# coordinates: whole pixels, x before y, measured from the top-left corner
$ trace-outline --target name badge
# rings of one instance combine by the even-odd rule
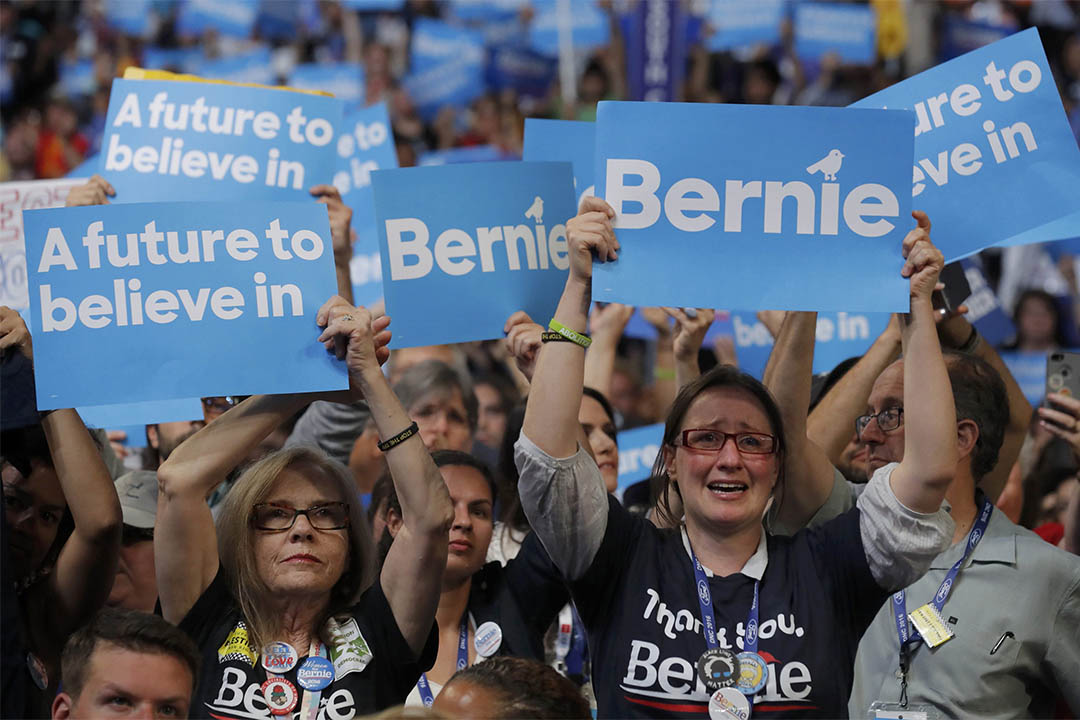
[[[908,614],[911,621],[929,647],[936,648],[954,637],[954,633],[946,624],[937,609],[932,604],[925,604]]]

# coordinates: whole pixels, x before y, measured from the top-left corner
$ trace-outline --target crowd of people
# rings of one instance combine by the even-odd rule
[[[1080,288],[1075,257],[1029,246],[982,252],[979,267],[1015,320],[1015,338],[988,342],[961,308],[939,309],[933,300],[944,266],[928,215],[915,211],[896,272],[909,284],[910,312],[895,315],[865,352],[815,376],[816,313],[760,311],[774,344],[761,381],[741,368],[733,338],[705,339],[720,312],[707,308],[639,308],[655,340],[626,336],[635,308],[593,302],[593,265],[617,260],[621,250],[609,204],[587,196],[566,226],[569,271],[554,317],[507,316],[503,340],[390,350],[394,326],[382,307],[354,305],[349,274],[351,212],[332,185],[314,185],[310,195],[327,206],[339,289],[314,316],[312,340],[348,369],[348,391],[203,398],[201,419],[145,425],[143,438],[85,425],[76,409],[44,411],[31,423],[4,423],[0,452],[4,499],[0,543],[0,714],[5,718],[195,717],[233,719],[711,717],[915,717],[1060,718],[1080,714],[1080,398],[1052,391],[1034,408],[1003,358],[1010,351],[1045,353],[1080,346]],[[96,151],[112,78],[153,46],[198,46],[211,56],[225,51],[221,37],[181,38],[166,2],[151,38],[126,35],[105,23],[101,4],[0,1],[5,76],[2,180],[62,177]],[[612,41],[581,62],[575,104],[565,104],[556,82],[543,99],[494,92],[423,122],[400,84],[413,20],[450,13],[445,4],[408,0],[398,12],[378,12],[321,0],[287,46],[294,60],[363,62],[367,102],[388,101],[401,166],[432,150],[487,144],[520,156],[525,114],[591,120],[598,100],[626,97],[624,57],[611,3]],[[808,77],[786,44],[744,56],[708,52],[700,43],[689,54],[683,98],[703,102],[846,104],[904,74],[903,64],[883,58],[872,68],[825,63]],[[1080,134],[1080,10],[1073,3],[947,2],[940,12],[1019,26],[1040,22],[1066,110]],[[0,305],[0,359],[6,396],[26,394],[34,341],[19,312]],[[621,486],[619,432],[662,422],[662,441],[647,481]],[[61,57],[88,53],[94,60],[95,89],[79,99],[56,94]],[[68,194],[68,206],[106,204],[115,194],[107,176],[97,175]]]

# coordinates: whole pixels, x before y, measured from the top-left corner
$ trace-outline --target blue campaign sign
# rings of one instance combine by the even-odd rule
[[[556,75],[557,63],[554,59],[537,52],[510,44],[506,44],[492,49],[487,67],[487,83],[494,90],[514,89],[520,95],[535,98],[543,98],[547,96]]]
[[[712,51],[736,50],[752,48],[758,45],[770,46],[779,43],[781,26],[786,8],[785,0],[712,0],[707,20],[713,29],[713,33],[708,39],[708,49]]]
[[[96,86],[96,81],[94,75],[93,61],[89,59],[73,61],[61,61],[59,71],[59,86],[64,95],[69,97],[86,96],[93,94]]]
[[[907,310],[907,283],[900,275],[903,237],[912,226],[908,191],[912,113],[901,111],[852,113],[850,109],[662,103],[600,102],[597,123],[597,195],[605,197],[616,211],[616,231],[623,248],[616,263],[598,264],[594,273],[594,298],[642,306],[731,307],[878,312]]]
[[[595,196],[595,142],[596,126],[593,122],[553,120],[526,118],[525,123],[523,161],[568,161],[572,163],[574,178],[575,192],[579,205],[583,196]]]
[[[116,202],[141,202],[166,198],[172,201],[242,199],[295,200],[309,197],[308,188],[332,179],[337,165],[335,130],[342,118],[342,101],[329,97],[281,90],[206,83],[117,79],[113,82],[104,138],[102,172],[116,189]]]
[[[363,66],[358,63],[344,63],[326,64],[306,63],[295,66],[290,76],[289,86],[300,89],[325,91],[348,103],[361,103],[365,100],[364,89],[364,75]]]
[[[428,152],[421,155],[418,164],[422,166],[432,166],[467,163],[506,161],[516,159],[495,146],[489,145],[479,145]]]
[[[344,0],[344,5],[355,10],[366,12],[398,11],[402,9],[406,0]]]
[[[889,313],[859,313],[837,312],[833,313],[819,313],[817,321],[813,368],[815,374],[829,372],[841,362],[850,357],[862,355],[885,329],[890,319]],[[773,345],[773,338],[765,326],[757,318],[754,312],[732,312],[732,326],[739,368],[761,380]]]
[[[576,213],[570,163],[521,162],[472,164],[379,171],[372,174],[387,313],[394,319],[393,347],[407,347],[501,338],[506,318],[518,309],[537,319],[550,317],[562,291],[569,263],[565,223]]]
[[[656,424],[622,431],[617,434],[617,443],[619,452],[618,490],[624,490],[628,486],[651,477],[653,465],[662,445],[664,424]]]
[[[448,3],[451,16],[463,22],[480,24],[484,23],[499,22],[509,16],[517,15],[528,3],[524,0],[452,0]]]
[[[428,122],[432,121],[441,109],[447,106],[462,109],[486,92],[485,79],[485,64],[482,56],[478,61],[468,54],[460,59],[430,66],[412,73],[403,80],[403,85],[423,119]]]
[[[1080,221],[1055,228],[1048,225],[1080,211],[1080,199],[1074,190],[1080,183],[1080,151],[1069,126],[1036,29],[1028,29],[926,71],[855,103],[852,107],[912,108],[916,114],[914,166],[912,173],[913,207],[927,211],[933,223],[933,236],[949,262],[992,244],[1009,244],[1011,237],[1032,232],[1019,242],[1032,242],[1069,237],[1069,227],[1080,228]]]
[[[579,0],[566,5],[570,10],[564,20],[571,33],[572,42],[575,50],[586,50],[608,44],[610,37],[609,20],[593,0]],[[560,20],[557,0],[533,0],[532,4],[535,14],[530,24],[529,37],[532,48],[550,56],[557,56],[559,51],[559,28]]]
[[[1034,406],[1040,405],[1045,395],[1046,385],[1046,352],[1014,351],[1000,351],[999,355],[1009,371],[1013,376],[1027,400]]]
[[[196,73],[204,61],[203,55],[199,47],[171,48],[165,48],[154,46],[145,46],[143,50],[141,66],[148,69],[156,69],[182,73]],[[269,54],[265,57],[269,62]]]
[[[972,294],[963,302],[968,308],[967,320],[975,326],[986,342],[995,347],[1000,346],[1015,335],[1015,327],[1010,317],[1004,310],[996,294],[987,282],[979,266],[971,258],[961,261]]]
[[[951,13],[945,15],[941,41],[941,60],[948,60],[997,41],[1015,32],[1017,28],[1011,25],[994,23],[984,20],[973,20]]]
[[[214,30],[220,35],[239,38],[248,38],[252,33],[258,11],[258,0],[230,0],[226,3],[219,0],[183,0],[177,19],[177,32],[182,35],[200,35],[209,30]]]
[[[243,53],[218,59],[193,59],[188,61],[188,72],[210,79],[227,81],[234,83],[243,83],[263,85],[275,85],[276,76],[273,68],[270,49],[264,45]]]
[[[108,26],[125,34],[140,37],[149,35],[151,27],[153,0],[105,0],[102,10],[105,22]]]
[[[368,306],[382,297],[381,264],[378,252],[378,239],[370,174],[375,170],[399,167],[386,104],[380,103],[347,115],[339,132],[337,146],[339,165],[333,183],[341,193],[344,201],[353,211],[352,226],[357,236],[353,246],[353,256],[349,264],[355,304]]]
[[[857,64],[872,64],[876,57],[876,21],[873,9],[869,6],[844,3],[822,3],[802,2],[795,4],[794,21],[795,52],[801,59],[818,60],[827,53],[835,53],[842,62]]]
[[[317,203],[243,202],[213,203],[144,203],[24,211],[38,409],[45,409],[209,396],[314,391],[345,388],[346,369],[316,341],[319,331],[314,321],[317,310],[336,290],[327,210]]]
[[[418,18],[413,28],[410,49],[410,64],[413,71],[421,71],[444,65],[448,63],[468,61],[476,63],[483,63],[485,58],[484,38],[482,33],[464,28],[455,27],[442,21],[426,18]]]
[[[123,429],[127,430],[127,426],[139,426],[167,422],[203,420],[204,414],[200,398],[182,398],[180,399],[79,407],[78,412],[87,427],[109,429]],[[136,446],[145,446],[145,437],[128,431],[127,445]]]

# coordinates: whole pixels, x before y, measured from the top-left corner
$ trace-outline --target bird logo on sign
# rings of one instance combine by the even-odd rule
[[[536,223],[543,223],[543,201],[540,196],[536,196],[531,206],[525,213],[525,217],[528,218],[534,219]]]
[[[827,181],[836,181],[836,174],[840,169],[845,155],[837,149],[832,149],[825,157],[807,168],[807,173],[812,174],[819,172],[823,173],[823,179]]]

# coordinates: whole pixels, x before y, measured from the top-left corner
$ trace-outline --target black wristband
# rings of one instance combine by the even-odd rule
[[[971,353],[978,345],[980,337],[977,329],[973,324],[970,335],[963,345],[957,348],[957,351],[965,353]]]
[[[385,441],[378,443],[377,447],[380,451],[385,452],[389,451],[409,438],[420,433],[417,423],[414,420],[409,427],[395,435]]]
[[[560,333],[552,331],[544,331],[541,335],[541,339],[543,343],[552,342],[566,342],[576,344],[572,339],[565,336]]]

